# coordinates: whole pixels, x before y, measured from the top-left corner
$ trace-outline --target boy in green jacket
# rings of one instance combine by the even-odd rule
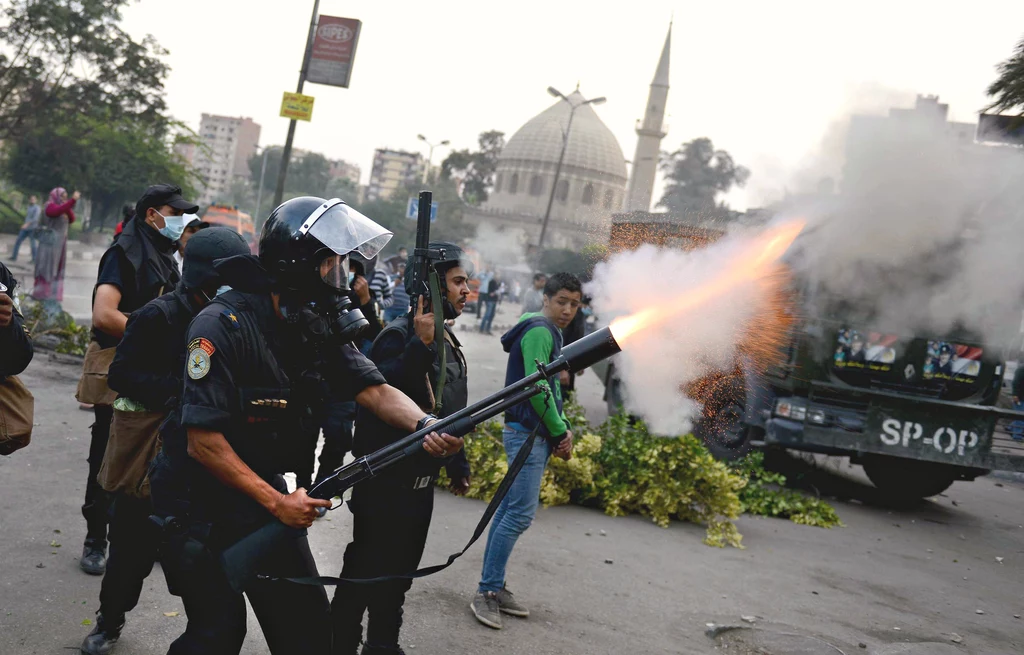
[[[482,577],[471,608],[479,622],[496,629],[501,629],[501,613],[527,618],[530,611],[515,599],[505,585],[506,566],[517,539],[530,526],[538,508],[541,482],[550,455],[569,460],[572,448],[572,431],[564,415],[560,380],[554,380],[551,394],[538,395],[506,412],[503,442],[509,464],[535,429],[539,438],[519,474],[494,515],[484,555]],[[559,356],[562,348],[562,330],[573,320],[582,300],[581,283],[576,276],[565,272],[552,275],[544,286],[543,312],[524,314],[516,325],[500,340],[509,357],[506,372],[506,386],[537,371],[537,361],[546,364]]]

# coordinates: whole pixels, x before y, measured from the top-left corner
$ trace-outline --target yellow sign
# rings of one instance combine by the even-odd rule
[[[295,93],[284,92],[281,108],[280,116],[295,120],[311,121],[314,101],[314,97]]]

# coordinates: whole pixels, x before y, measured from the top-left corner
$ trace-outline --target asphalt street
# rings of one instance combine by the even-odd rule
[[[467,609],[480,572],[483,544],[479,543],[448,571],[415,583],[407,601],[404,645],[409,653],[617,654],[622,653],[921,653],[1010,654],[1024,650],[1024,584],[1024,485],[991,478],[954,485],[947,493],[911,510],[898,511],[871,505],[857,469],[840,464],[819,483],[824,494],[832,477],[846,500],[833,501],[846,527],[825,530],[774,519],[740,518],[746,549],[716,549],[702,545],[703,527],[682,523],[663,529],[640,517],[610,518],[595,510],[567,506],[542,510],[518,546],[510,565],[509,586],[534,612],[527,621],[508,617],[500,633],[479,625]],[[77,569],[85,525],[79,510],[84,489],[91,413],[79,410],[73,396],[80,369],[41,352],[22,378],[36,395],[36,432],[31,445],[0,462],[0,655],[74,653],[94,619],[100,580]],[[160,655],[185,626],[181,600],[168,594],[157,566],[113,653]],[[424,564],[439,562],[465,544],[485,504],[439,492]],[[501,387],[505,361],[497,338],[460,330],[471,368],[471,393],[476,399]],[[350,532],[350,515],[341,508],[311,528],[311,543],[322,573],[337,574]],[[603,412],[599,383],[585,375],[580,380],[582,402],[596,421]],[[251,616],[245,653],[268,653],[255,619]],[[501,311],[495,326],[512,321],[512,311]]]

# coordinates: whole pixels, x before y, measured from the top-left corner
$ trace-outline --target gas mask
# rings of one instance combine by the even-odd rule
[[[341,345],[354,341],[369,323],[360,310],[354,306],[349,296],[349,258],[328,251],[320,261],[318,273],[320,281],[307,293],[286,293],[281,295],[281,308],[289,322],[298,324],[313,341]]]

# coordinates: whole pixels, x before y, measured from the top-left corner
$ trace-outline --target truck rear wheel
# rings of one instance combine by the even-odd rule
[[[862,463],[865,473],[871,481],[881,492],[897,502],[915,501],[937,495],[949,488],[955,480],[960,479],[959,474],[948,465],[904,458],[874,455],[864,457]]]
[[[751,442],[754,438],[754,431],[744,420],[745,410],[745,395],[741,385],[732,380],[723,380],[714,385],[714,392],[705,395],[703,415],[694,427],[693,434],[702,441],[711,454],[718,459],[728,461],[740,459],[752,450]]]

